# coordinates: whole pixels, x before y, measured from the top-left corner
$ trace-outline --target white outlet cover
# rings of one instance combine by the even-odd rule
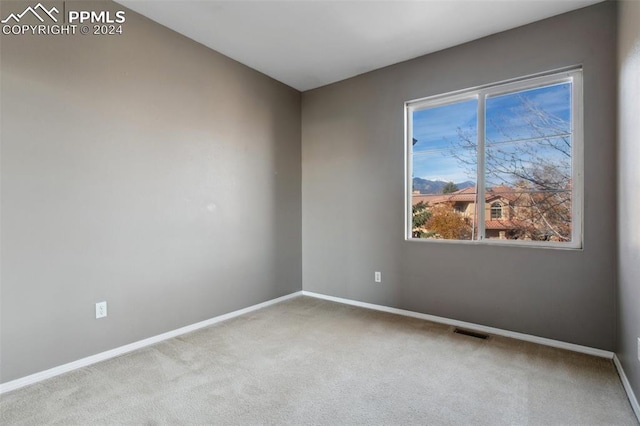
[[[377,270],[374,274],[374,278],[375,282],[376,282],[380,283],[381,281],[381,272],[377,272]]]
[[[103,318],[107,316],[107,301],[102,301],[104,302],[100,302],[96,303],[95,307],[96,311],[96,319]]]
[[[638,354],[638,359],[640,362],[640,336],[638,339],[638,351],[637,356]]]

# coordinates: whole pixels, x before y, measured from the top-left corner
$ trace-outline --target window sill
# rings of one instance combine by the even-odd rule
[[[491,239],[477,240],[455,240],[416,238],[405,237],[405,241],[411,242],[431,244],[454,244],[472,246],[487,246],[510,247],[541,249],[562,250],[583,251],[583,246],[581,243],[577,244],[569,243],[560,243],[550,244],[543,242],[523,242],[515,240],[495,240]]]

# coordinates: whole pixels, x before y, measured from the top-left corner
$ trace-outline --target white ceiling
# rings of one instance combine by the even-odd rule
[[[301,91],[318,87],[389,65],[562,13],[597,3],[603,0],[503,0],[341,1],[202,1],[182,0],[164,1],[116,0],[121,4],[196,41]]]

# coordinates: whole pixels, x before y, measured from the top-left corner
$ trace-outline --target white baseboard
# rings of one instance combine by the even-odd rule
[[[640,418],[640,409],[637,401],[619,361],[613,352],[598,349],[525,334],[437,316],[363,302],[306,291],[300,291],[193,324],[171,331],[116,348],[8,382],[0,384],[0,394],[21,388],[59,375],[143,348],[217,323],[302,295],[323,299],[336,302],[435,322],[487,333],[569,350],[605,358],[613,359],[636,415]]]
[[[400,309],[358,301],[311,292],[302,290],[302,295],[323,299],[336,302],[370,309],[390,313],[411,317],[454,326],[485,333],[507,337],[515,339],[539,344],[596,356],[604,358],[613,359],[614,353],[612,352],[585,346],[545,338],[476,324],[447,318]]]
[[[617,356],[614,353],[613,361],[615,365],[619,375],[624,388],[627,394],[629,401],[636,416],[640,423],[640,406],[636,397],[629,381]]]
[[[4,393],[24,387],[71,371],[97,363],[169,339],[248,313],[301,295],[301,290],[294,293],[225,314],[158,335],[87,357],[40,372],[4,383],[0,384],[0,395]]]

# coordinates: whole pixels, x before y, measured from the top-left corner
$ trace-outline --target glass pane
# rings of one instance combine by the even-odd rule
[[[488,98],[486,102],[485,171],[486,196],[485,203],[485,238],[512,239],[537,241],[570,242],[572,233],[572,195],[571,178],[572,174],[571,95],[571,83],[562,83]],[[502,210],[499,216],[497,205]]]
[[[412,190],[413,221],[412,234],[414,238],[469,240],[477,236],[475,216],[477,155],[477,99],[465,101],[413,111]]]

